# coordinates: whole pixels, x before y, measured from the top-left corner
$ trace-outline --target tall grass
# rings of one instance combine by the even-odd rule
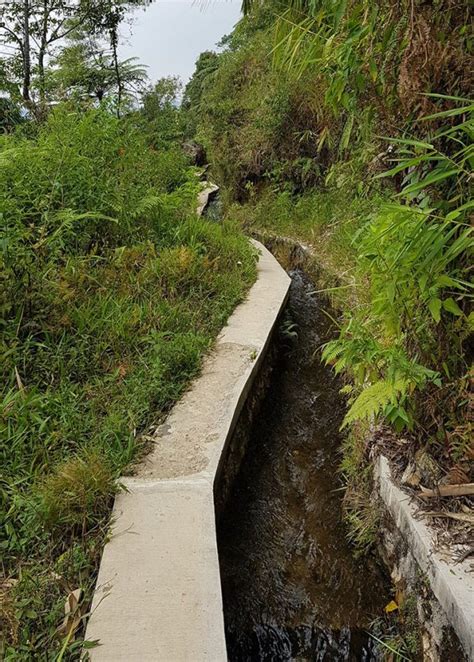
[[[103,109],[81,113],[64,106],[53,111],[44,125],[0,139],[0,214],[3,224],[1,270],[4,286],[2,290],[0,460],[2,469],[0,492],[1,545],[5,610],[0,615],[6,624],[5,659],[52,659],[65,643],[65,635],[59,628],[68,591],[80,587],[85,590],[82,612],[84,616],[118,478],[141,449],[140,435],[150,423],[160,420],[199,369],[203,354],[256,274],[253,251],[235,226],[198,220],[194,214],[197,179],[177,147],[157,151],[149,146],[131,118],[118,120]],[[80,654],[74,635],[64,645],[71,656]]]

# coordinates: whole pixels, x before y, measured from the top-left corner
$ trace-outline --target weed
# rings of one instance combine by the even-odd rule
[[[96,451],[89,451],[80,456],[67,459],[54,469],[33,492],[33,500],[37,499],[37,514],[44,527],[55,535],[59,533],[61,537],[74,535],[85,536],[108,512],[113,498],[117,489],[113,474],[107,460]]]
[[[366,424],[358,421],[346,435],[342,442],[340,471],[346,488],[343,501],[344,517],[347,527],[349,538],[354,546],[354,553],[358,556],[366,554],[373,546],[376,541],[380,522],[380,514],[379,509],[375,507],[372,493],[373,489],[373,468],[367,461],[367,440],[369,436],[369,431]]]

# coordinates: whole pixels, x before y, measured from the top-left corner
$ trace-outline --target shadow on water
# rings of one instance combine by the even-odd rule
[[[314,286],[301,271],[293,271],[289,305],[292,320],[297,324],[298,338],[291,352],[282,353],[273,374],[270,387],[251,429],[248,449],[219,522],[218,538],[229,658],[232,662],[310,660],[377,660],[365,630],[373,618],[381,614],[389,598],[386,582],[374,561],[355,560],[346,541],[341,515],[341,492],[337,472],[339,459],[340,425],[345,411],[339,392],[341,384],[330,369],[321,363],[318,349],[333,333],[332,323],[322,311],[323,303],[314,293]]]

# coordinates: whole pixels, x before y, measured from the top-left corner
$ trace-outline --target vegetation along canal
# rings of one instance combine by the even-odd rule
[[[360,564],[353,556],[342,520],[342,495],[338,478],[340,426],[344,413],[344,404],[339,392],[341,384],[330,368],[321,363],[319,347],[332,336],[333,324],[323,310],[325,302],[314,292],[315,286],[303,272],[294,270],[288,310],[297,336],[290,351],[281,351],[265,398],[252,426],[247,452],[220,521],[218,534],[229,659],[235,662],[258,660],[281,662],[288,660],[375,660],[377,656],[367,631],[372,620],[379,615],[390,598],[387,584],[375,560]]]

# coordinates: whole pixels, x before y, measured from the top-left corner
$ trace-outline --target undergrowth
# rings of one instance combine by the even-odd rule
[[[472,480],[472,396],[470,392],[472,352],[472,176],[473,154],[472,49],[468,26],[468,3],[375,2],[247,0],[244,5],[245,18],[225,41],[226,49],[213,59],[211,72],[199,72],[199,98],[194,107],[197,135],[209,151],[214,175],[222,186],[226,213],[256,235],[282,235],[309,243],[321,268],[321,287],[329,294],[338,313],[339,337],[324,348],[323,358],[345,375],[349,406],[344,426],[348,434],[342,468],[348,482],[348,514],[353,538],[365,549],[377,525],[367,507],[370,478],[358,481],[371,470],[370,457],[354,452],[353,432],[362,424],[383,422],[409,439],[408,452],[425,448],[448,475],[452,471]]]
[[[201,357],[255,276],[255,254],[236,226],[229,223],[215,224],[194,217],[197,182],[179,149],[171,145],[158,151],[148,145],[131,117],[118,120],[104,109],[79,112],[64,105],[51,113],[46,123],[1,138],[0,167],[2,237],[2,406],[0,424],[2,563],[2,606],[0,615],[6,634],[3,653],[6,660],[57,659],[56,655],[80,655],[78,635],[84,622],[117,481],[141,449],[140,433],[161,419],[199,369]],[[79,587],[78,623],[62,628],[65,600]]]

